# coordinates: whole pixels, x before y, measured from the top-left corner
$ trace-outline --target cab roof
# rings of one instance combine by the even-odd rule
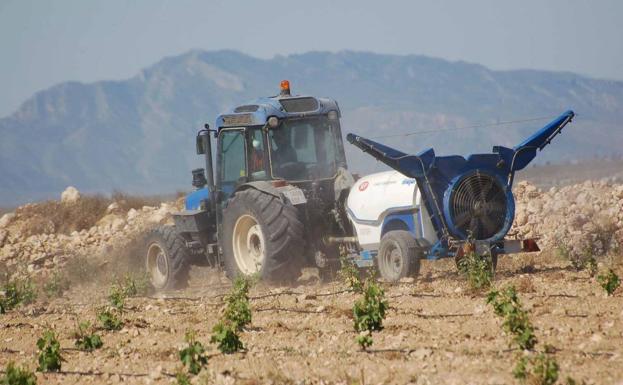
[[[216,126],[219,130],[226,127],[234,127],[258,125],[265,125],[269,117],[274,116],[280,119],[285,118],[292,118],[312,116],[325,115],[330,111],[336,111],[340,117],[340,112],[339,107],[336,101],[332,99],[300,95],[293,96],[289,95],[279,95],[270,97],[263,97],[238,106],[220,115],[216,119]]]

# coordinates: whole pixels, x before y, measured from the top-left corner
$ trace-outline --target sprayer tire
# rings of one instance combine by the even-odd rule
[[[164,225],[156,228],[151,231],[147,238],[147,248],[145,264],[150,281],[154,289],[163,291],[183,288],[188,284],[190,265],[190,255],[184,240],[176,231],[174,226]]]
[[[421,253],[421,249],[416,241],[408,231],[400,230],[394,230],[388,232],[382,237],[377,258],[377,266],[380,274],[383,279],[390,282],[398,282],[401,278],[414,277],[419,274]]]
[[[225,271],[229,278],[234,278],[239,275],[251,275],[258,274],[261,279],[272,282],[290,282],[297,279],[300,274],[303,260],[304,234],[304,226],[299,218],[297,209],[292,205],[273,195],[268,194],[255,189],[247,189],[235,193],[223,211],[223,246]]]

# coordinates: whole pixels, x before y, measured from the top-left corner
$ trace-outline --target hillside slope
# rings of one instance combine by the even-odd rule
[[[115,189],[141,193],[158,193],[186,189],[190,184],[190,169],[202,165],[194,153],[194,135],[203,122],[212,122],[217,114],[232,105],[258,96],[274,94],[281,78],[290,78],[295,92],[337,98],[343,110],[343,131],[373,136],[458,127],[545,116],[553,116],[571,107],[579,114],[576,120],[539,160],[574,159],[619,153],[623,135],[618,122],[623,118],[623,82],[592,79],[573,74],[537,71],[493,71],[479,65],[417,56],[398,56],[351,52],[330,53],[316,52],[262,60],[231,51],[192,51],[179,56],[165,58],[129,80],[96,82],[91,84],[68,82],[37,93],[12,115],[0,120],[0,203],[7,205],[53,196],[70,183],[85,191],[111,191]],[[440,154],[489,151],[492,144],[513,145],[546,121],[403,137],[379,139],[413,153],[433,145]],[[375,171],[378,167],[372,159],[347,145],[350,167],[359,172]]]

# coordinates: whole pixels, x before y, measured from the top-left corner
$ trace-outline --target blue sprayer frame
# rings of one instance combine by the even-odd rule
[[[437,157],[432,147],[416,155],[410,155],[388,146],[351,133],[347,134],[347,140],[354,145],[390,167],[416,180],[439,240],[429,251],[429,257],[436,258],[450,255],[449,240],[466,241],[468,236],[459,230],[451,220],[449,200],[452,192],[461,180],[475,173],[488,174],[496,179],[504,189],[507,201],[507,211],[503,227],[498,233],[483,241],[491,244],[501,241],[506,235],[512,224],[514,217],[514,199],[512,193],[512,186],[515,172],[523,169],[535,158],[538,150],[540,151],[551,142],[574,117],[575,113],[570,110],[565,112],[516,146],[512,148],[501,146],[494,146],[490,154],[472,154],[466,158],[458,155]]]

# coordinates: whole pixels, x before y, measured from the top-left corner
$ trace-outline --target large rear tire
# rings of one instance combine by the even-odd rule
[[[161,291],[183,288],[188,284],[190,261],[190,256],[186,247],[184,239],[178,234],[173,226],[166,225],[155,228],[148,236],[147,240],[146,269],[152,285],[156,290]]]
[[[223,212],[223,245],[225,270],[229,278],[233,278],[241,274],[248,275],[259,274],[261,279],[274,282],[292,281],[299,277],[302,265],[304,241],[303,233],[304,229],[303,223],[299,220],[297,209],[292,205],[283,201],[272,195],[253,189],[236,192]]]
[[[417,242],[408,231],[400,230],[394,230],[388,232],[382,237],[377,258],[377,264],[381,277],[387,281],[392,282],[396,282],[405,277],[415,277],[419,273],[420,265],[421,250]]]

